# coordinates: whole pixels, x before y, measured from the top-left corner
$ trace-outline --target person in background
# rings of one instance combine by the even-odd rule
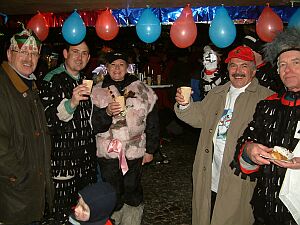
[[[202,128],[193,167],[193,189],[192,212],[192,225],[206,225],[211,224],[215,225],[236,224],[250,225],[253,221],[253,218],[250,201],[255,185],[248,180],[243,180],[233,174],[229,165],[234,155],[234,149],[237,140],[249,122],[252,118],[256,105],[258,102],[273,93],[272,91],[259,85],[255,75],[256,70],[254,54],[249,47],[240,46],[230,51],[225,61],[228,65],[228,70],[230,81],[223,85],[213,88],[201,102],[195,102],[185,103],[180,87],[177,89],[176,98],[176,103],[174,107],[175,112],[178,118],[196,128]]]
[[[69,218],[69,222],[74,225],[112,225],[112,224],[109,218],[115,207],[116,201],[116,194],[112,186],[108,183],[104,182],[99,182],[101,183],[96,183],[88,186],[79,191],[79,199],[77,204],[74,209],[74,211]]]
[[[39,98],[37,88],[35,82],[36,77],[33,73],[37,65],[38,60],[41,47],[41,42],[32,31],[23,28],[23,31],[14,35],[11,39],[9,48],[7,51],[8,62],[4,61],[0,68],[0,102],[1,106],[0,111],[0,210],[0,224],[20,225],[37,224],[42,219],[46,202],[49,208],[52,208],[53,190],[54,192],[51,176],[50,154],[51,150],[51,145],[46,122],[43,106]]]
[[[106,56],[107,61],[106,65],[108,73],[102,82],[98,83],[93,89],[91,97],[93,101],[93,111],[91,119],[94,131],[96,134],[98,162],[100,166],[101,174],[103,181],[111,184],[116,191],[117,197],[117,202],[115,210],[111,217],[116,225],[120,224],[125,225],[141,225],[143,210],[143,194],[141,180],[143,164],[153,161],[153,154],[157,149],[159,145],[159,128],[158,111],[156,103],[157,97],[152,89],[134,76],[128,74],[127,71],[128,66],[127,57],[124,53],[116,52],[111,52]],[[124,97],[125,106],[123,109],[117,100],[120,96]]]
[[[274,66],[270,63],[265,61],[263,54],[263,46],[265,43],[261,40],[259,38],[255,33],[250,33],[243,38],[242,43],[245,46],[247,46],[251,48],[254,53],[257,66],[256,78],[258,79],[260,85],[264,86],[272,90],[277,93],[284,91],[284,86],[279,76],[277,76],[276,71],[276,66]]]
[[[96,183],[96,154],[95,137],[90,126],[89,119],[91,114],[92,104],[89,97],[90,91],[86,84],[82,83],[85,76],[80,71],[84,69],[90,59],[89,49],[85,41],[77,45],[68,45],[63,51],[65,62],[45,76],[41,85],[40,96],[45,107],[45,112],[49,129],[52,139],[52,153],[51,155],[53,180],[55,185],[55,191],[54,208],[49,217],[54,219],[54,224],[67,222],[72,206],[76,204],[78,190],[92,183]]]
[[[225,84],[228,80],[227,74],[225,72],[224,74],[220,71],[221,55],[216,49],[216,47],[211,45],[206,45],[203,50],[204,50],[203,57],[203,65],[204,67],[200,75],[200,92],[199,96],[203,99],[211,89],[219,85]]]
[[[278,160],[271,160],[266,158],[273,158],[270,154],[274,146],[284,147],[290,151],[294,150],[299,141],[300,101],[300,30],[294,29],[287,29],[276,36],[274,40],[266,45],[265,49],[267,61],[273,63],[277,62],[279,76],[286,88],[284,93],[273,95],[258,103],[255,112],[253,119],[243,133],[238,142],[234,159],[232,166],[235,170],[237,174],[242,174],[242,178],[246,179],[248,177],[257,182],[251,203],[252,204],[255,220],[255,225],[268,225],[297,224],[288,209],[279,198],[279,194],[285,175],[287,168],[300,170],[300,157],[293,158],[291,162],[285,162]],[[297,189],[300,187],[291,187]]]

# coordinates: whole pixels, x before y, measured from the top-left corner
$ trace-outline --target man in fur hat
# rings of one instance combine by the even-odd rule
[[[265,51],[267,60],[272,63],[277,62],[278,70],[279,75],[286,89],[285,93],[279,94],[275,94],[258,103],[252,122],[250,122],[243,135],[238,141],[234,160],[231,165],[235,168],[235,173],[238,174],[242,173],[242,178],[246,179],[248,176],[252,180],[257,182],[251,203],[253,207],[255,220],[255,225],[271,225],[296,224],[295,220],[287,208],[279,198],[279,193],[281,189],[287,168],[298,170],[300,169],[300,157],[295,157],[289,162],[274,160],[270,153],[274,146],[284,147],[290,151],[293,151],[299,141],[300,101],[300,30],[294,29],[288,29],[278,35],[273,42],[266,45]]]
[[[50,156],[51,146],[46,125],[46,121],[42,104],[40,101],[35,83],[35,77],[33,73],[37,64],[41,47],[41,41],[29,30],[24,29],[21,33],[15,34],[11,39],[11,43],[7,53],[8,62],[4,61],[0,68],[0,144],[0,224],[20,225],[31,224],[41,219],[43,215],[46,202],[46,200],[51,208],[51,199],[53,195],[50,171]]]

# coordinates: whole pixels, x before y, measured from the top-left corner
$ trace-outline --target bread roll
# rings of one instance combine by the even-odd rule
[[[278,146],[274,146],[273,150],[270,153],[274,159],[278,160],[282,160],[287,161],[291,159],[292,157],[292,155],[286,148]]]

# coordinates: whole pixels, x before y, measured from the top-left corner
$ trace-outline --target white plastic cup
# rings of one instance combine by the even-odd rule
[[[89,88],[89,92],[91,92],[93,84],[93,80],[83,80],[83,82],[81,83],[85,84],[87,84],[85,85]]]
[[[115,101],[119,103],[121,107],[121,111],[124,111],[125,109],[125,100],[124,96],[117,96],[116,98],[115,96]]]
[[[184,99],[184,103],[186,103],[186,104],[190,102],[191,95],[191,91],[192,91],[191,87],[188,87],[184,86],[180,88],[181,90],[181,94],[183,95]]]

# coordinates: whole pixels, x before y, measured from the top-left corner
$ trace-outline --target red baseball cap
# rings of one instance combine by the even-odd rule
[[[253,52],[250,47],[244,46],[238,46],[238,47],[230,51],[227,58],[226,57],[225,63],[227,63],[233,58],[238,58],[242,60],[249,61],[254,61],[255,64],[255,57]]]

